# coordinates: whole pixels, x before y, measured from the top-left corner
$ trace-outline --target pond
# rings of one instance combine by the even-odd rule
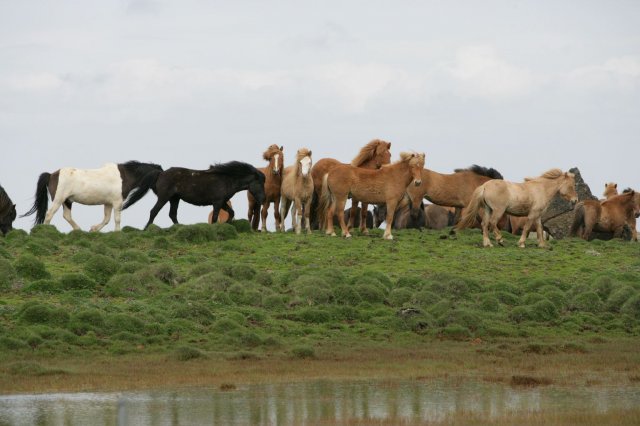
[[[186,425],[219,424],[290,425],[322,423],[328,424],[367,419],[409,422],[439,421],[456,414],[470,413],[494,420],[509,413],[578,411],[576,412],[600,414],[613,411],[634,409],[640,405],[640,386],[608,387],[601,386],[570,388],[551,386],[533,387],[513,387],[502,384],[467,381],[462,382],[439,380],[435,381],[373,382],[330,382],[326,381],[253,385],[241,386],[227,390],[206,388],[112,393],[68,393],[0,396],[0,425]]]

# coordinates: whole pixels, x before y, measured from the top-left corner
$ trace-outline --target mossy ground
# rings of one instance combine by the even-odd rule
[[[293,366],[313,363],[328,376],[343,372],[351,377],[384,377],[458,373],[502,378],[534,372],[557,382],[583,381],[627,382],[640,375],[640,245],[615,240],[589,243],[575,239],[551,241],[551,249],[517,248],[515,237],[507,236],[507,246],[483,250],[479,231],[466,231],[453,238],[445,231],[395,231],[395,241],[383,241],[381,229],[349,240],[327,237],[319,232],[310,235],[250,233],[238,221],[237,225],[180,225],[165,229],[151,227],[146,232],[127,227],[120,233],[60,233],[50,226],[37,226],[30,235],[16,230],[0,241],[5,276],[0,289],[0,389],[5,392],[85,387],[95,389],[201,383],[197,376],[214,380],[212,375],[193,373],[191,381],[144,368],[130,369],[144,364],[181,372],[210,368],[227,381],[296,375]],[[25,359],[33,368],[10,368]],[[98,368],[113,373],[89,378]],[[143,377],[144,373],[164,378],[165,382]],[[104,368],[108,364],[128,375]]]

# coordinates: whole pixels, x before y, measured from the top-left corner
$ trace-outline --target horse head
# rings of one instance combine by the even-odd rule
[[[12,204],[10,208],[2,214],[0,218],[0,231],[5,235],[13,229],[12,224],[17,217],[16,206],[15,204]]]
[[[263,158],[269,162],[269,168],[273,175],[281,175],[284,167],[284,161],[283,146],[279,146],[273,143],[263,154]]]
[[[390,149],[392,143],[380,140],[378,145],[375,151],[375,157],[376,167],[379,168],[383,165],[389,164],[391,161],[391,154]]]
[[[559,192],[562,197],[567,200],[571,202],[574,207],[578,200],[578,196],[576,191],[575,182],[575,175],[569,172],[565,172],[562,178],[562,182],[560,186]]]
[[[424,167],[425,161],[425,154],[412,153],[410,158],[409,163],[414,180],[414,186],[420,186],[422,182],[422,171]]]
[[[308,178],[312,165],[312,151],[305,148],[302,148],[297,151],[296,159],[298,174],[305,178]]]
[[[256,201],[256,206],[260,206],[264,201],[266,197],[264,187],[266,178],[264,174],[260,170],[255,170],[255,174],[249,184],[247,189],[249,193],[253,196]]]

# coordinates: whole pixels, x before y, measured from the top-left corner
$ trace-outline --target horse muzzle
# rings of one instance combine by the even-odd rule
[[[415,180],[414,183],[415,186],[420,186],[421,184],[421,180]]]

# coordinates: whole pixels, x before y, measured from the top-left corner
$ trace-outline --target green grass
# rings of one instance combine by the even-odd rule
[[[318,357],[323,346],[351,349],[370,344],[418,346],[427,342],[506,338],[579,340],[577,348],[595,335],[608,339],[631,338],[640,334],[640,245],[616,240],[591,244],[575,238],[550,242],[551,249],[517,248],[515,236],[506,235],[506,246],[483,250],[479,231],[462,232],[453,239],[444,231],[395,231],[393,241],[382,240],[382,230],[374,230],[369,237],[356,235],[352,239],[332,238],[317,232],[311,235],[237,232],[235,227],[202,224],[141,231],[131,228],[121,233],[92,234],[77,232],[62,235],[50,227],[38,228],[29,235],[15,231],[2,241],[0,296],[0,361],[11,362],[30,357],[83,357],[91,355],[119,356],[138,351],[180,359],[234,357],[247,352],[256,357]],[[34,247],[42,248],[35,257]]]

